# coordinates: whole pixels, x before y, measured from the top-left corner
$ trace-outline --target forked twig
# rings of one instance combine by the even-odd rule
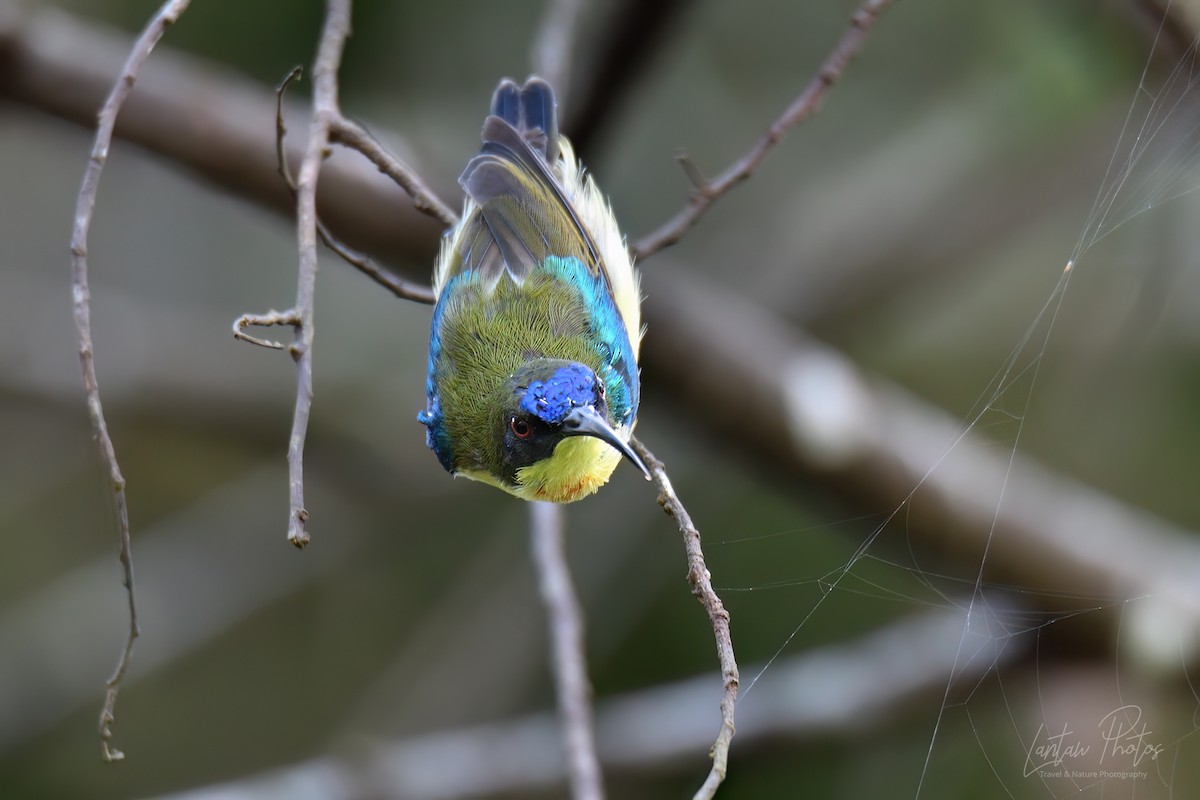
[[[103,458],[108,468],[115,502],[120,541],[120,555],[129,613],[129,627],[126,641],[113,673],[107,682],[105,700],[99,717],[99,730],[103,759],[109,762],[123,759],[125,754],[111,745],[115,706],[121,683],[130,664],[135,642],[140,634],[136,604],[130,530],[124,478],[120,470],[101,404],[94,362],[90,320],[90,293],[88,277],[88,236],[100,178],[106,162],[118,113],[133,87],[141,66],[169,25],[178,20],[189,4],[189,0],[170,0],[163,4],[135,42],[122,70],[99,114],[94,142],[78,196],[71,242],[73,303],[84,389],[92,426]]]
[[[312,400],[312,346],[314,334],[314,300],[317,265],[317,238],[316,191],[321,166],[327,154],[331,122],[339,116],[337,75],[345,42],[350,30],[350,0],[329,0],[320,38],[314,69],[313,107],[306,149],[295,185],[298,247],[299,255],[296,303],[291,310],[260,315],[245,314],[234,323],[234,333],[237,338],[275,349],[283,349],[283,344],[249,337],[243,328],[253,325],[291,325],[295,330],[294,342],[288,349],[297,364],[297,391],[288,452],[289,482],[289,509],[288,540],[300,549],[311,541],[307,526],[309,514],[304,505],[303,452]]]
[[[436,300],[431,287],[408,281],[383,268],[369,256],[350,247],[336,238],[318,216],[316,222],[317,234],[326,247],[350,264],[401,299],[406,299],[432,305]],[[289,165],[285,145],[287,131],[283,115],[283,97],[290,84],[300,79],[303,67],[296,66],[276,88],[276,147],[278,171],[295,198],[296,184]],[[235,323],[235,336],[257,344],[265,344],[260,340],[244,336],[239,331],[248,324],[265,324],[258,322],[246,321],[248,317],[243,317]],[[414,197],[417,207],[421,209],[421,202]]]
[[[298,388],[288,452],[290,499],[288,539],[297,547],[303,548],[311,540],[306,525],[309,516],[303,501],[303,451],[312,399],[312,354],[315,283],[318,264],[316,244],[317,235],[316,194],[320,170],[327,153],[330,122],[338,113],[338,94],[337,75],[351,22],[351,0],[329,0],[313,71],[314,82],[313,107],[306,150],[300,166],[296,187],[297,207],[297,235],[299,255],[297,293],[295,308],[300,320],[292,353],[297,363]]]
[[[693,800],[711,800],[725,778],[730,744],[735,732],[734,715],[740,681],[738,668],[731,638],[729,614],[713,588],[702,550],[700,534],[672,486],[663,463],[637,439],[632,438],[630,444],[649,468],[654,482],[659,491],[658,501],[666,513],[674,518],[683,537],[688,564],[687,579],[695,596],[707,612],[713,630],[724,690],[720,705],[721,725],[718,735],[711,749],[712,767],[705,781],[695,794]]]
[[[310,515],[304,505],[303,451],[312,399],[312,372],[313,312],[317,263],[316,242],[318,238],[335,253],[399,297],[432,304],[435,299],[431,288],[401,279],[378,265],[372,258],[345,245],[328,230],[316,213],[316,189],[321,166],[337,131],[342,141],[359,150],[410,193],[417,207],[450,224],[458,220],[413,172],[385,152],[364,130],[343,118],[338,101],[337,74],[350,28],[351,0],[329,0],[314,69],[313,107],[308,141],[298,177],[293,177],[287,157],[285,144],[286,132],[282,106],[284,92],[301,74],[301,67],[294,68],[276,89],[276,153],[278,170],[296,200],[299,261],[296,304],[291,310],[242,315],[232,324],[235,338],[272,349],[286,349],[282,343],[249,335],[244,331],[251,326],[291,325],[294,330],[294,342],[287,348],[297,364],[297,393],[288,453],[289,475],[289,509],[288,540],[301,549],[311,540],[306,526]]]
[[[359,124],[347,118],[338,111],[330,122],[329,135],[330,141],[357,151],[373,163],[379,170],[407,192],[418,210],[450,226],[457,224],[458,216],[449,206],[444,203],[416,172],[393,156]]]
[[[637,258],[643,259],[679,241],[715,201],[737,184],[751,176],[766,156],[783,138],[790,129],[810,117],[818,108],[826,92],[836,81],[861,48],[867,34],[879,15],[891,4],[892,0],[865,0],[851,17],[851,24],[805,88],[771,125],[750,150],[711,181],[696,183],[699,172],[686,156],[679,158],[694,186],[689,202],[669,221],[637,242],[631,249]]]

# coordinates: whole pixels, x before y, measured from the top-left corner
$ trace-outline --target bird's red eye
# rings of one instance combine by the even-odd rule
[[[514,435],[522,439],[528,438],[532,434],[532,429],[530,425],[526,420],[514,417],[510,421],[510,427]]]

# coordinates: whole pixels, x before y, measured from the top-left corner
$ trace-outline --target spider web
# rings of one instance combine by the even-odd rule
[[[1025,456],[1042,373],[1062,368],[1052,343],[1073,281],[1089,281],[1090,263],[1151,211],[1200,190],[1200,71],[1195,40],[1174,63],[1164,63],[1168,6],[1093,203],[1067,260],[1028,325],[962,420],[958,431],[899,505],[879,515],[726,540],[720,544],[732,554],[778,547],[781,577],[754,575],[719,589],[736,604],[741,594],[767,594],[775,617],[782,606],[794,612],[777,648],[757,667],[745,669],[739,713],[749,724],[817,734],[857,732],[870,727],[861,715],[917,717],[919,721],[881,723],[912,732],[902,754],[873,752],[881,767],[874,775],[848,777],[843,796],[1103,798],[1194,797],[1200,790],[1200,693],[1190,667],[1197,654],[1195,601],[1200,584],[1178,574],[1141,574],[1140,583],[1112,581],[1095,592],[1062,590],[1050,549],[1043,566],[1016,571],[993,551],[1000,537],[1009,536],[1001,517],[1023,494],[1013,487],[1042,481],[1041,468]],[[941,500],[928,490],[931,476],[973,471],[982,453],[996,466],[977,502],[990,509],[986,536],[964,558],[961,542],[954,557],[911,534],[914,519]],[[1155,562],[1108,548],[1109,539],[1099,534],[1094,551],[1081,558],[1129,560],[1110,574],[1127,577]],[[828,683],[790,704],[783,695],[822,680]],[[1164,563],[1154,530],[1146,536],[1162,571],[1183,565]],[[812,566],[797,578],[793,566],[799,556]],[[867,628],[849,631],[845,620],[865,618]],[[825,645],[817,659],[802,655],[817,645]],[[1138,543],[1139,530],[1126,529],[1126,540]],[[1143,281],[1155,266],[1139,264]],[[1079,568],[1064,563],[1064,575]]]

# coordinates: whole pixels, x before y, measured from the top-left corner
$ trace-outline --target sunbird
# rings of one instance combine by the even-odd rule
[[[417,417],[426,427],[427,444],[447,471],[493,485],[522,499],[567,503],[590,495],[607,482],[623,456],[650,478],[649,470],[628,443],[636,421],[640,391],[637,357],[641,334],[639,281],[610,205],[576,159],[568,139],[559,135],[555,94],[547,82],[531,76],[522,87],[507,78],[499,82],[482,129],[482,149],[468,163],[459,180],[466,196],[461,220],[444,236],[432,278],[436,302],[431,323],[426,406]]]

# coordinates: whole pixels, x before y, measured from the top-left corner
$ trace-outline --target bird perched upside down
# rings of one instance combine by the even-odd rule
[[[536,77],[519,86],[506,78],[496,89],[482,135],[483,145],[458,180],[467,194],[461,221],[445,236],[435,267],[433,286],[437,299],[431,327],[426,408],[417,417],[427,428],[427,443],[447,471],[490,484],[524,499],[570,503],[592,493],[608,481],[623,455],[649,477],[647,467],[628,444],[636,419],[639,397],[640,298],[632,262],[608,203],[578,163],[567,139],[559,137],[553,89]]]

